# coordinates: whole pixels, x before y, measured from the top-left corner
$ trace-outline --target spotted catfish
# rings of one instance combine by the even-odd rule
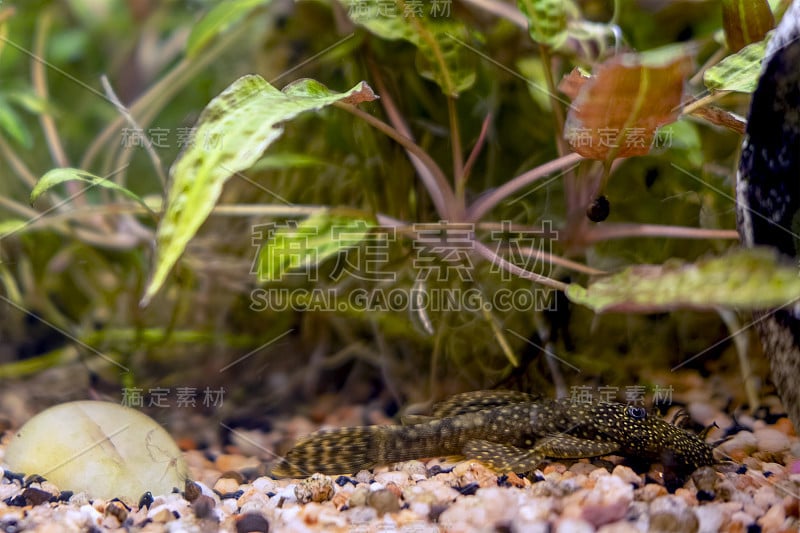
[[[499,471],[531,471],[546,458],[580,458],[616,454],[660,462],[677,471],[690,472],[698,467],[713,464],[712,448],[699,437],[649,413],[642,407],[610,402],[577,402],[571,399],[543,400],[533,395],[514,391],[477,391],[457,395],[436,406],[432,417],[415,417],[401,425],[369,426],[323,430],[302,438],[272,470],[275,476],[300,477],[317,472],[328,474],[350,474],[379,465],[437,456],[460,455],[477,460]]]

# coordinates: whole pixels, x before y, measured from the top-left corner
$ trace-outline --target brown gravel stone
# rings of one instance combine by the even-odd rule
[[[699,528],[699,522],[696,516],[690,509],[687,508],[676,513],[664,512],[654,513],[650,518],[649,529],[649,533],[696,533]]]
[[[216,503],[214,499],[205,495],[200,495],[192,504],[192,508],[196,517],[200,519],[206,519],[214,517],[214,510]]]
[[[22,495],[27,505],[35,506],[40,505],[49,501],[53,496],[53,494],[37,488],[33,487],[25,488]]]
[[[638,501],[650,502],[662,496],[666,496],[668,493],[667,489],[661,485],[650,483],[635,491],[635,496]]]
[[[120,525],[124,523],[127,518],[129,514],[129,510],[122,502],[116,501],[112,501],[105,507],[104,514],[113,516],[117,519]]]
[[[469,461],[465,461],[456,466],[453,470],[453,474],[456,478],[455,482],[457,486],[465,486],[475,482],[481,487],[497,486],[497,474],[493,471],[481,463]]]
[[[351,507],[365,506],[367,503],[367,497],[369,493],[369,488],[365,485],[360,485],[355,488],[349,499],[348,505]]]
[[[188,479],[186,479],[184,487],[184,496],[188,502],[192,502],[196,500],[202,493],[201,487],[196,483]]]
[[[222,495],[234,493],[238,490],[240,483],[234,479],[228,478],[223,477],[223,478],[218,479],[213,488],[217,493]]]
[[[370,491],[367,497],[367,505],[377,510],[378,516],[382,516],[387,513],[394,513],[400,511],[400,504],[398,496],[390,490],[386,489],[381,489],[374,491]]]

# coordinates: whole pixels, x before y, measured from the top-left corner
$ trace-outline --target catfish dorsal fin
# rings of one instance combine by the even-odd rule
[[[433,411],[433,416],[437,418],[445,418],[515,404],[537,401],[540,397],[534,394],[504,390],[484,390],[463,393],[455,395],[442,402],[435,405]]]

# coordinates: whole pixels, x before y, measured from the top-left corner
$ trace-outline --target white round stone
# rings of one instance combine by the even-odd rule
[[[95,498],[110,499],[116,497],[134,505],[147,490],[156,495],[170,493],[174,487],[182,488],[188,471],[180,450],[167,432],[151,418],[133,409],[108,402],[92,401],[77,401],[54,406],[36,415],[14,434],[6,450],[5,461],[11,470],[28,474],[39,474],[63,490],[86,493]]]

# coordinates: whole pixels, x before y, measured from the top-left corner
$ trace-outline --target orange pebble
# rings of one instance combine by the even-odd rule
[[[774,427],[785,434],[791,436],[796,436],[797,434],[795,429],[791,421],[788,418],[784,417],[778,420],[775,424]]]
[[[176,439],[176,443],[182,451],[195,450],[198,448],[196,440],[190,437],[184,437]]]

